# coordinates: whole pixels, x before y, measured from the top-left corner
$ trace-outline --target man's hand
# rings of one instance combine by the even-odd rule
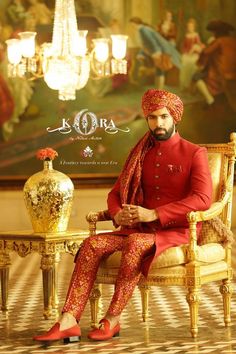
[[[114,218],[115,221],[117,225],[127,226],[131,226],[134,224],[141,222],[150,222],[158,219],[158,215],[154,209],[147,209],[140,206],[133,205],[129,204],[123,204],[123,209],[116,214]]]
[[[133,205],[129,204],[123,204],[123,210],[127,210],[126,211],[130,216],[131,221],[132,219],[132,223],[143,222],[150,222],[158,219],[158,216],[155,210],[156,209],[147,209],[140,206]]]
[[[131,226],[132,224],[133,223],[129,213],[123,208],[123,209],[118,212],[114,217],[115,223],[119,226]]]

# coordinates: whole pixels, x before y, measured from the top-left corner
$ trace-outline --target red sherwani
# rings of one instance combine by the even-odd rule
[[[180,137],[179,133],[177,133],[166,141],[155,141],[153,146],[146,154],[143,164],[142,176],[141,180],[143,193],[143,201],[142,206],[149,209],[156,209],[159,219],[158,221],[149,223],[143,223],[134,229],[125,228],[115,233],[125,234],[128,235],[135,232],[155,233],[155,238],[156,248],[155,257],[169,247],[181,245],[189,241],[188,223],[186,217],[188,212],[196,210],[205,210],[209,208],[211,203],[212,187],[211,177],[208,165],[206,149],[191,143]],[[112,218],[121,209],[120,192],[120,180],[119,178],[108,196],[108,208]],[[142,271],[146,275],[154,257],[153,256],[145,263]]]
[[[190,210],[204,210],[210,206],[211,198],[211,179],[209,171],[206,150],[183,139],[177,133],[166,141],[158,142],[150,138],[149,134],[145,135],[131,152],[124,168],[118,180],[108,196],[108,208],[112,218],[122,207],[122,203],[133,203],[149,209],[156,209],[159,219],[155,222],[137,224],[131,228],[126,228],[110,233],[100,234],[88,237],[83,243],[77,257],[75,266],[63,311],[72,313],[78,321],[83,311],[96,277],[97,270],[102,259],[117,251],[122,251],[122,256],[116,282],[115,291],[107,313],[116,316],[120,315],[132,294],[134,289],[140,278],[142,272],[146,276],[153,259],[166,249],[172,247],[189,242],[188,226],[186,215]]]

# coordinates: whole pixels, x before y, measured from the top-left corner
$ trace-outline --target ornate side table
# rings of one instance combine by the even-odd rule
[[[19,256],[24,257],[33,252],[38,252],[41,256],[41,266],[43,278],[44,310],[43,316],[44,314],[45,319],[49,319],[53,312],[58,312],[58,296],[57,292],[58,286],[58,274],[57,270],[59,262],[63,253],[68,253],[75,255],[82,241],[88,236],[88,232],[81,230],[77,230],[54,233],[34,233],[28,230],[26,231],[18,231],[0,232],[0,267],[1,283],[2,303],[1,310],[7,312],[8,310],[8,298],[9,276],[9,270],[11,263],[10,256],[10,252],[14,251],[17,252]]]

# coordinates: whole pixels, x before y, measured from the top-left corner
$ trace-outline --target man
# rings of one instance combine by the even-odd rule
[[[116,251],[122,251],[120,268],[113,297],[104,319],[100,320],[100,327],[89,332],[88,338],[95,340],[105,340],[119,334],[120,328],[119,317],[132,294],[141,274],[147,275],[153,259],[166,249],[173,246],[189,243],[188,225],[186,214],[192,210],[204,210],[210,207],[212,187],[207,159],[206,150],[181,138],[176,129],[176,125],[181,119],[183,111],[183,104],[178,96],[163,90],[150,89],[144,95],[142,101],[142,109],[148,125],[149,130],[133,149],[128,158],[121,174],[108,196],[108,208],[115,225],[121,227],[119,231],[88,237],[84,242],[79,252],[60,321],[53,326],[51,330],[43,335],[34,338],[43,341],[62,339],[80,336],[80,329],[77,323],[80,318],[95,280],[98,267],[101,260]]]
[[[138,56],[140,58],[145,59],[146,57],[150,57],[155,67],[155,84],[158,89],[163,89],[165,82],[165,78],[166,72],[173,68],[174,66],[179,69],[181,68],[181,58],[180,54],[174,46],[159,33],[154,29],[150,26],[144,23],[139,17],[134,17],[130,19],[131,25],[135,31],[139,38],[142,49]]]

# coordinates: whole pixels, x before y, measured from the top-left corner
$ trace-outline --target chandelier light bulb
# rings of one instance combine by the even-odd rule
[[[111,35],[112,41],[112,54],[115,59],[120,60],[124,59],[126,55],[126,51],[127,43],[128,36],[124,35]]]
[[[109,44],[108,46],[109,40],[105,38],[100,38],[98,39],[94,39],[93,42],[95,46],[94,50],[95,54],[95,59],[101,63],[105,63],[107,60],[109,56]]]
[[[22,57],[20,40],[18,39],[8,39],[10,40],[6,40],[7,47],[7,51],[8,59],[9,63],[13,65],[18,65],[21,61]]]
[[[37,33],[35,32],[20,32],[18,34],[20,38],[21,47],[22,55],[26,58],[33,58],[35,54],[35,37]]]

